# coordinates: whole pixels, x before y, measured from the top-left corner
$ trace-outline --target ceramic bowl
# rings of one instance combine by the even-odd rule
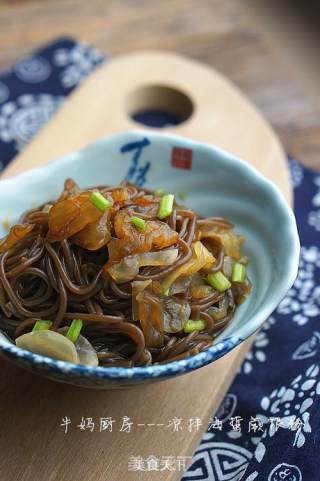
[[[5,357],[22,367],[55,380],[96,388],[120,388],[164,379],[192,371],[213,362],[233,349],[261,327],[292,285],[296,276],[299,256],[299,242],[294,215],[277,188],[247,163],[213,146],[176,136],[139,131],[134,131],[104,138],[79,151],[62,157],[40,168],[25,172],[13,178],[0,181],[0,226],[4,220],[14,223],[23,211],[58,196],[66,177],[72,177],[83,187],[101,184],[117,184],[125,178],[135,183],[153,188],[165,187],[168,192],[187,195],[185,203],[204,216],[224,216],[234,223],[238,232],[246,235],[245,252],[250,256],[249,275],[254,287],[250,297],[237,310],[234,319],[208,350],[188,358],[162,365],[130,368],[110,367],[88,367],[55,360],[20,349],[10,342],[4,334],[0,333],[0,350]]]

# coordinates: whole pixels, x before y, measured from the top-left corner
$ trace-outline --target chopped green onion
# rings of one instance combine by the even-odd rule
[[[99,192],[93,192],[90,198],[91,203],[101,211],[104,212],[112,205],[112,202],[107,199]]]
[[[173,208],[174,196],[173,194],[166,194],[168,195],[164,195],[161,199],[159,208],[158,213],[157,215],[159,219],[164,219],[170,216],[172,212]]]
[[[165,193],[165,189],[164,188],[160,188],[154,191],[154,195],[162,197]]]
[[[202,320],[193,320],[189,319],[184,326],[184,332],[186,333],[190,333],[194,331],[200,331],[204,329],[205,329],[206,326],[204,321]]]
[[[163,291],[163,295],[165,296],[169,296],[169,294],[170,288],[167,288],[167,289]]]
[[[140,218],[135,216],[132,216],[131,219],[131,223],[139,230],[144,232],[146,227],[146,221]]]
[[[74,343],[76,342],[80,334],[81,330],[83,326],[83,321],[80,319],[74,319],[71,324],[66,334],[66,337]]]
[[[245,281],[246,275],[246,266],[238,262],[235,262],[233,266],[231,280],[233,281],[231,282],[236,282],[241,283]]]
[[[217,272],[213,274],[208,274],[207,279],[208,283],[215,289],[220,292],[224,292],[225,291],[231,287],[231,284],[227,277],[220,271]]]
[[[52,322],[48,320],[38,320],[34,325],[33,329],[32,330],[33,332],[38,331],[44,330],[48,330],[51,328],[52,324]]]
[[[241,264],[247,265],[249,262],[249,257],[245,255],[243,255],[239,260],[238,262]]]

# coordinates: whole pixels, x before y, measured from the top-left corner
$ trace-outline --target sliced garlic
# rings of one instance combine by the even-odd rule
[[[42,331],[29,332],[18,337],[15,341],[17,346],[35,353],[47,356],[56,359],[78,364],[80,362],[77,350],[74,343],[73,343],[65,336],[57,332],[49,330],[40,330]]]
[[[78,355],[79,361],[77,361],[81,364],[96,367],[99,363],[98,358],[96,352],[94,348],[88,340],[88,339],[80,334],[77,340],[74,345],[76,349]],[[66,334],[68,330],[68,327],[63,327],[58,330],[59,333]]]

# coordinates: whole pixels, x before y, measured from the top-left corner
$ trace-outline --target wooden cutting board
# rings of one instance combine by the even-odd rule
[[[48,480],[53,481],[117,481],[142,479],[178,480],[182,475],[176,458],[174,470],[132,471],[128,464],[131,456],[145,460],[153,455],[165,467],[163,456],[192,456],[203,432],[229,386],[250,344],[249,340],[228,355],[213,364],[182,377],[132,390],[114,391],[93,391],[56,383],[31,375],[2,360],[0,372],[1,419],[0,460],[0,479],[28,481]],[[220,75],[208,67],[177,55],[160,52],[140,52],[116,58],[96,71],[72,96],[40,133],[10,165],[4,173],[5,177],[45,163],[59,155],[73,151],[102,136],[112,133],[139,127],[130,117],[131,113],[144,108],[170,109],[188,119],[181,125],[163,130],[214,143],[244,158],[272,180],[283,192],[287,200],[291,203],[291,192],[284,153],[274,133],[264,119],[233,85]],[[81,417],[93,419],[95,429],[80,430]],[[112,418],[112,432],[108,430],[100,431],[100,418]],[[174,432],[170,424],[175,417],[182,418],[181,430]],[[66,435],[61,424],[65,416],[72,420]],[[122,430],[124,416],[130,418],[130,433]],[[200,418],[201,426],[189,428],[191,418]]]

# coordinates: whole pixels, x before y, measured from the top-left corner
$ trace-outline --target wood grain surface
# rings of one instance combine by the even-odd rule
[[[160,1],[150,0],[93,0],[89,2],[78,0],[13,1],[6,0],[0,8],[0,68],[6,68],[23,55],[58,36],[69,35],[88,42],[106,54],[112,55],[146,48],[176,51],[207,63],[231,79],[265,115],[275,129],[288,152],[307,165],[320,168],[319,154],[320,140],[320,113],[310,98],[304,95],[269,46],[250,13],[247,2],[239,0],[164,0]]]
[[[140,126],[130,118],[130,104],[134,103],[138,110],[144,109],[147,101],[161,110],[164,103],[172,104],[171,108],[179,109],[179,97],[175,97],[175,92],[183,93],[194,107],[190,117],[179,126],[162,129],[164,131],[215,144],[246,160],[258,169],[282,190],[287,200],[291,202],[291,190],[284,152],[281,145],[268,124],[260,114],[231,83],[207,66],[173,53],[157,51],[140,52],[131,54],[119,55],[98,69],[69,97],[68,101],[37,136],[35,141],[30,143],[7,168],[4,175],[9,176],[42,164],[64,154],[74,151],[106,135],[136,128]],[[163,85],[166,89],[163,94]]]
[[[0,437],[0,472],[6,473],[6,481],[48,479],[52,481],[71,481],[80,479],[96,481],[107,479],[114,481],[157,478],[157,481],[179,479],[182,473],[178,469],[139,473],[127,469],[130,456],[141,456],[145,459],[151,456],[192,456],[201,435],[231,382],[250,344],[250,339],[237,349],[215,363],[186,376],[128,391],[97,392],[51,383],[29,375],[2,361],[0,365],[1,413],[0,418],[4,435]],[[133,127],[126,111],[127,94],[144,85],[165,84],[185,92],[193,100],[194,112],[186,122],[169,130],[174,133],[214,142],[242,156],[276,183],[289,201],[291,196],[284,153],[277,138],[263,118],[228,81],[207,67],[176,55],[157,52],[142,52],[116,57],[98,70],[72,95],[55,117],[51,120],[5,172],[4,177],[41,164],[56,156],[79,148],[103,135]],[[97,423],[94,431],[80,431],[78,427],[82,417],[90,417]],[[100,417],[111,417],[114,421],[113,432],[99,430]],[[183,418],[184,426],[181,431],[171,432],[169,425],[174,417]],[[127,415],[134,424],[131,433],[121,432],[121,421]],[[65,435],[60,424],[64,416],[70,417],[72,424],[70,432]],[[187,430],[191,418],[201,419],[200,429]]]

